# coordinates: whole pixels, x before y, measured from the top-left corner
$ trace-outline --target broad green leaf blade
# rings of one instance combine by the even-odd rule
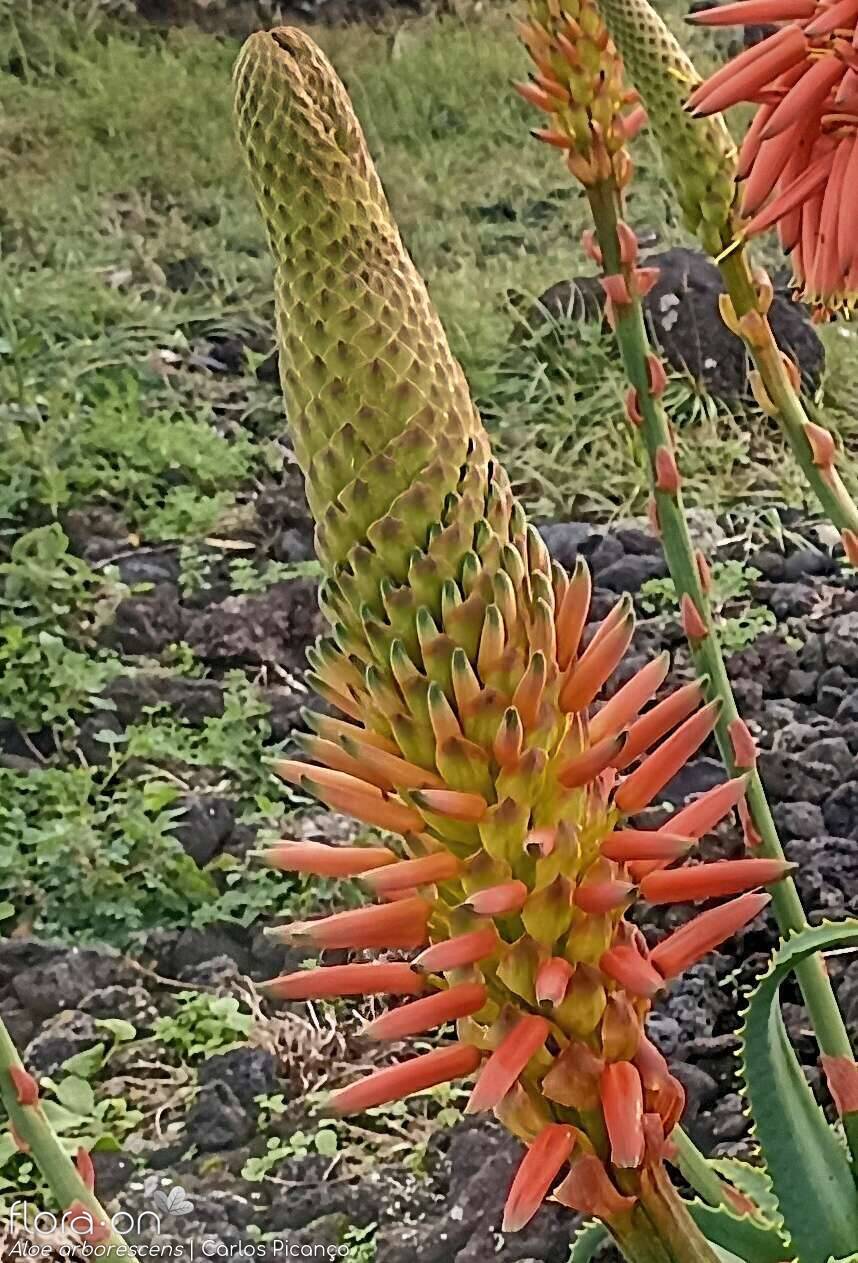
[[[849,1255],[858,1240],[858,1194],[845,1149],[831,1129],[814,1098],[786,1032],[779,1005],[779,987],[793,969],[816,952],[858,942],[858,921],[807,929],[785,941],[772,958],[768,973],[762,978],[750,999],[742,1034],[746,1090],[756,1131],[784,1220],[784,1228],[791,1250],[805,1263],[827,1263],[831,1259]]]
[[[733,1252],[749,1263],[788,1263],[791,1256],[788,1245],[774,1226],[766,1227],[749,1215],[739,1216],[724,1206],[713,1207],[699,1201],[688,1203],[689,1212],[697,1225],[711,1243]]]
[[[63,1106],[86,1119],[92,1114],[95,1104],[94,1090],[86,1079],[71,1075],[60,1082],[55,1089],[57,1098]]]
[[[571,1250],[568,1263],[591,1263],[600,1247],[610,1240],[609,1234],[604,1225],[598,1222],[592,1222],[582,1226],[578,1231],[572,1243]]]

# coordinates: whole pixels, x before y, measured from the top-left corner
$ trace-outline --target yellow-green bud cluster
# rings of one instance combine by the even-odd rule
[[[598,7],[623,58],[628,75],[639,92],[674,185],[688,228],[699,236],[707,251],[716,256],[732,239],[731,214],[736,194],[736,148],[721,115],[696,119],[684,108],[688,95],[701,80],[694,66],[659,14],[647,0],[598,0]]]

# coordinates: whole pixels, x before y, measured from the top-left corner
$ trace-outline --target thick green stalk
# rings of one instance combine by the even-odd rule
[[[805,428],[811,420],[792,382],[752,276],[750,264],[743,245],[716,259],[738,320],[738,330],[753,360],[766,393],[774,407],[774,415],[780,424],[796,459],[825,514],[840,531],[848,530],[858,534],[858,509],[836,471],[831,467],[822,467],[814,463],[814,453]]]
[[[688,595],[707,627],[707,636],[689,642],[696,667],[708,680],[708,697],[720,699],[722,706],[716,733],[721,756],[730,775],[739,775],[729,727],[740,717],[721,651],[708,597],[703,587],[683,505],[681,490],[658,490],[654,470],[659,449],[674,450],[666,412],[650,388],[647,360],[650,350],[639,299],[633,298],[629,304],[615,307],[616,337],[627,375],[636,392],[642,421],[640,428],[649,459],[648,464],[667,563],[679,598]],[[831,1056],[852,1057],[851,1044],[822,959],[814,956],[796,971],[805,1001],[821,1050]],[[620,203],[617,187],[611,180],[587,190],[607,275],[623,273],[617,229]],[[785,858],[760,777],[754,768],[748,774],[747,801],[752,821],[760,839],[759,854],[773,858]],[[789,877],[772,887],[774,912],[784,935],[803,929],[808,923],[794,883]]]
[[[36,1083],[25,1069],[5,1026],[0,1020],[0,1096],[17,1140],[31,1153],[63,1212],[65,1226],[72,1231],[87,1232],[91,1226],[97,1229],[90,1239],[99,1247],[99,1258],[106,1263],[116,1263],[129,1257],[129,1247],[113,1227],[109,1217],[65,1150],[47,1119],[39,1102]]]
[[[718,1257],[709,1243],[705,1241],[670,1180],[663,1166],[658,1165],[644,1170],[641,1181],[641,1206],[667,1246],[675,1263],[718,1263]]]
[[[641,1169],[619,1174],[618,1183],[623,1192],[638,1199],[633,1211],[606,1223],[629,1263],[718,1263],[718,1258],[693,1220],[675,1189],[663,1164],[655,1163]]]
[[[655,1225],[639,1204],[632,1215],[625,1217],[623,1221],[607,1225],[628,1263],[687,1263],[684,1259],[678,1260],[661,1237]],[[695,1255],[690,1263],[710,1263],[708,1256]]]
[[[650,127],[661,150],[673,188],[688,225],[720,267],[737,319],[737,331],[745,342],[772,407],[771,415],[777,419],[807,480],[827,516],[840,529],[858,534],[858,510],[831,464],[816,464],[806,428],[810,419],[787,370],[766,315],[767,305],[754,283],[737,208],[736,150],[722,115],[695,117],[684,106],[690,90],[701,81],[698,71],[650,0],[597,0],[599,8],[649,116]]]

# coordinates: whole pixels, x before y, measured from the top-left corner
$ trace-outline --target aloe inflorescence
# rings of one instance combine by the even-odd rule
[[[855,205],[858,198],[858,5],[852,0],[743,0],[696,13],[692,21],[711,26],[771,23],[778,27],[769,37],[740,54],[694,90],[687,105],[695,115],[708,115],[746,101],[758,107],[741,148],[738,175],[743,181],[744,236],[753,236],[776,225],[782,244],[790,256],[801,295],[824,315],[840,309],[852,310],[858,302],[858,238],[855,231]]]
[[[635,828],[634,821],[707,738],[718,717],[697,680],[662,695],[669,664],[663,654],[610,691],[634,635],[632,603],[625,597],[590,631],[591,576],[582,562],[571,575],[553,563],[496,461],[423,285],[400,240],[345,91],[321,52],[300,32],[283,30],[251,37],[235,70],[238,126],[275,256],[282,380],[326,574],[320,599],[332,627],[311,652],[314,685],[336,714],[307,714],[306,759],[278,762],[279,775],[365,824],[397,836],[383,845],[345,847],[284,841],[266,854],[274,869],[359,880],[375,901],[366,906],[276,929],[279,939],[325,949],[382,949],[386,959],[304,969],[269,982],[268,994],[288,1000],[381,993],[405,999],[367,1027],[370,1038],[399,1040],[456,1022],[457,1040],[367,1076],[333,1094],[330,1108],[341,1113],[363,1110],[452,1079],[477,1074],[468,1112],[492,1111],[530,1147],[508,1197],[506,1227],[522,1228],[554,1185],[559,1201],[609,1221],[618,1233],[640,1213],[636,1193],[647,1170],[658,1168],[683,1105],[683,1090],[644,1031],[652,1000],[672,978],[758,915],[769,898],[759,888],[784,876],[786,864],[761,858],[679,866],[744,796],[741,776],[718,786],[656,828]],[[653,947],[627,916],[636,902],[670,903],[720,899]]]

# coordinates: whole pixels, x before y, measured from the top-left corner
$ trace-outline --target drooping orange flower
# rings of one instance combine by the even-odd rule
[[[338,964],[290,974],[267,984],[268,994],[286,1000],[386,994],[406,998],[363,1031],[372,1040],[402,1040],[456,1022],[459,1042],[375,1073],[334,1094],[330,1107],[341,1113],[369,1108],[479,1070],[467,1112],[492,1111],[531,1147],[512,1188],[506,1217],[509,1230],[525,1225],[560,1176],[557,1198],[581,1209],[623,1215],[634,1202],[617,1190],[612,1173],[640,1168],[662,1149],[683,1108],[683,1091],[643,1033],[648,1010],[668,981],[755,917],[768,900],[758,889],[785,876],[787,864],[755,858],[681,866],[699,838],[741,802],[746,781],[741,777],[711,790],[657,829],[635,829],[628,820],[645,808],[709,736],[717,720],[717,704],[704,705],[700,684],[685,685],[652,705],[669,669],[664,655],[647,664],[600,705],[600,693],[620,665],[632,638],[633,614],[627,598],[618,602],[589,637],[586,631],[592,584],[583,563],[568,577],[550,562],[534,535],[530,537],[531,583],[552,592],[553,615],[538,634],[539,648],[514,665],[511,638],[519,627],[512,600],[496,628],[488,611],[471,639],[475,668],[460,654],[451,656],[448,689],[429,684],[420,697],[434,749],[430,770],[380,747],[368,728],[315,714],[305,750],[317,763],[283,760],[274,765],[282,777],[401,835],[406,859],[392,849],[280,842],[265,856],[272,867],[359,880],[376,901],[367,906],[272,931],[286,941],[306,941],[320,949],[423,949],[409,962]],[[710,907],[652,948],[625,915],[637,899],[660,904],[740,896]],[[598,1153],[587,1125],[594,1110],[602,1116],[607,1149]],[[438,632],[423,637],[424,662],[431,662]],[[404,697],[414,676],[403,674],[397,685]],[[529,601],[522,579],[517,601]]]
[[[743,143],[738,173],[744,184],[742,210],[748,221],[743,230],[748,237],[776,226],[803,298],[816,307],[818,319],[840,310],[851,311],[858,303],[858,234],[855,230],[855,207],[858,200],[858,0],[742,0],[695,14],[691,21],[710,26],[778,23],[778,31],[730,61],[693,92],[687,105],[697,114],[712,114],[744,101],[759,107]]]
[[[297,458],[304,472],[324,576],[319,599],[330,629],[309,652],[309,682],[338,716],[308,714],[302,761],[283,760],[275,771],[324,803],[399,839],[367,850],[282,842],[266,856],[273,868],[361,881],[371,903],[273,931],[283,940],[335,951],[400,950],[402,960],[340,962],[272,980],[268,992],[285,1000],[388,993],[398,1001],[365,1028],[368,1039],[402,1040],[456,1022],[456,1039],[355,1081],[331,1097],[334,1112],[360,1112],[454,1079],[477,1075],[467,1110],[489,1110],[531,1148],[509,1195],[507,1225],[522,1228],[555,1183],[559,1202],[603,1217],[617,1239],[646,1216],[639,1206],[682,1110],[683,1089],[645,1039],[645,1022],[654,996],[679,972],[755,917],[769,896],[751,892],[783,875],[787,866],[698,866],[687,876],[658,878],[693,852],[695,841],[742,801],[744,777],[718,787],[658,829],[635,828],[636,817],[709,737],[719,717],[698,680],[657,701],[669,664],[661,656],[604,698],[633,638],[633,609],[626,597],[589,633],[591,578],[582,562],[571,575],[551,559],[495,457],[424,286],[402,244],[343,86],[318,49],[299,31],[284,29],[250,39],[235,70],[238,124],[275,254],[281,369]],[[628,178],[625,143],[634,120],[615,52],[593,0],[533,0],[522,32],[537,69],[523,94],[550,114],[549,143],[561,144],[576,175],[591,185]],[[655,900],[722,898],[654,947],[626,915],[647,882]],[[627,277],[609,279],[605,292],[615,308],[654,284],[653,270],[634,267],[635,236],[620,228]],[[732,175],[719,169],[701,183],[713,225],[732,203]],[[652,361],[647,367],[654,390],[664,379]],[[662,477],[677,477],[668,459],[661,460]]]

